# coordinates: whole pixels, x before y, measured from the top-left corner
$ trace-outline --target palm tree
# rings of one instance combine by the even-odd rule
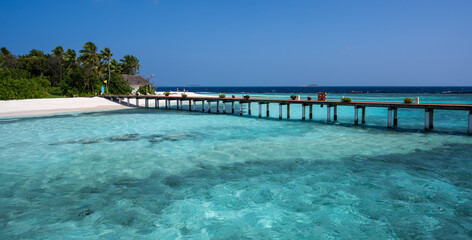
[[[64,60],[66,69],[71,69],[72,67],[72,70],[76,70],[77,64],[76,66],[77,56],[75,50],[69,49],[64,53]]]
[[[64,55],[64,51],[62,47],[61,46],[57,46],[53,51],[52,49],[53,54],[49,56],[50,58],[50,64],[52,65],[51,69],[57,74],[57,72],[59,73],[59,77],[58,82],[61,82],[63,77],[63,69]],[[51,84],[54,85],[54,81],[52,81]]]
[[[33,71],[38,68],[35,64],[39,64],[39,68],[40,76],[43,76],[44,69],[43,68],[43,62],[45,61],[46,57],[46,56],[42,50],[32,49],[30,52],[29,56],[33,61]]]
[[[97,53],[97,48],[95,44],[91,42],[87,42],[83,45],[83,49],[80,50],[81,55],[79,56],[79,60],[87,71],[86,72],[87,76],[87,80],[86,85],[90,86],[92,93],[94,90],[94,85],[91,81],[91,77],[95,72],[98,73],[99,57]],[[84,88],[86,87],[85,85]]]
[[[138,73],[141,66],[140,64],[139,66],[139,61],[135,56],[131,55],[125,55],[123,59],[120,59],[121,63],[122,61],[123,71],[127,74],[134,75]]]
[[[16,64],[16,58],[7,48],[3,47],[0,50],[0,69],[8,67],[11,68],[15,66]]]
[[[111,57],[114,55],[112,54],[110,49],[106,47],[102,50],[101,51],[101,59],[102,59],[104,63],[108,65],[108,79],[106,84],[107,94],[108,95],[109,93],[108,88],[111,77],[111,69],[110,65]]]

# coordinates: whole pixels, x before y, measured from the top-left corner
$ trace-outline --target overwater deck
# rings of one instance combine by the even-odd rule
[[[388,109],[387,122],[387,127],[391,128],[397,126],[398,122],[398,108],[409,108],[424,109],[425,113],[425,130],[429,130],[434,128],[434,110],[455,110],[468,111],[468,134],[472,135],[472,104],[457,104],[409,103],[385,102],[362,102],[354,101],[350,102],[332,101],[302,100],[281,99],[233,98],[206,97],[196,96],[191,97],[171,96],[145,95],[136,96],[135,95],[108,95],[103,97],[119,101],[126,99],[129,106],[131,98],[136,100],[136,106],[139,106],[139,99],[145,99],[145,107],[149,107],[149,100],[155,100],[155,106],[159,109],[159,100],[165,100],[165,108],[169,110],[171,101],[176,101],[178,110],[183,110],[183,103],[188,102],[188,111],[197,111],[195,102],[202,102],[202,112],[212,112],[211,103],[217,104],[216,112],[226,113],[226,103],[231,103],[231,113],[235,114],[235,103],[239,103],[239,115],[243,114],[242,108],[244,103],[248,105],[248,114],[251,115],[251,103],[259,104],[259,117],[262,117],[262,106],[266,104],[266,116],[269,116],[269,104],[279,104],[279,119],[283,118],[282,114],[284,105],[286,109],[287,118],[290,118],[290,105],[294,104],[298,104],[302,106],[302,120],[306,119],[306,106],[309,110],[308,118],[313,119],[313,105],[327,106],[327,112],[326,119],[329,123],[332,117],[335,122],[337,119],[337,106],[352,106],[354,109],[354,124],[365,123],[365,115],[367,107],[382,107]],[[362,112],[359,118],[359,108]],[[207,106],[205,109],[205,102]]]

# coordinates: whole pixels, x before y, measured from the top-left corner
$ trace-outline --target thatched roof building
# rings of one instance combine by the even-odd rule
[[[139,75],[132,75],[122,74],[123,79],[128,82],[133,89],[133,93],[137,91],[139,87],[144,86],[153,86],[150,82]]]

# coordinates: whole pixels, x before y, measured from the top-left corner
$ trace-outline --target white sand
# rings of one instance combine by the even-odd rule
[[[127,99],[124,99],[121,103],[115,102],[99,97],[80,97],[76,98],[64,98],[42,99],[11,100],[7,101],[0,101],[0,117],[47,114],[68,112],[87,111],[94,111],[107,110],[122,109],[130,107],[136,107],[136,99],[130,99],[130,106],[127,105]],[[139,99],[139,107],[145,107],[145,99]],[[149,100],[149,106],[150,108],[155,106],[155,100]],[[206,96],[193,93],[187,93],[189,97],[192,96]],[[162,108],[165,103],[162,99],[159,103]],[[173,93],[172,95],[180,96],[183,93]],[[157,95],[163,95],[160,91]],[[175,101],[173,101],[172,105],[175,105]]]
[[[32,99],[18,100],[0,101],[0,117],[44,114],[79,111],[86,111],[109,110],[127,108],[128,107],[100,97],[79,97],[77,98],[64,98],[42,99]]]

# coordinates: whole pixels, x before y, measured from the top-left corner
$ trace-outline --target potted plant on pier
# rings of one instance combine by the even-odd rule
[[[165,92],[164,93],[165,96],[169,96],[170,94],[171,93],[167,91]]]
[[[188,95],[184,93],[185,94],[180,95],[183,97],[181,98],[187,98],[188,96]]]
[[[352,99],[348,97],[343,97],[341,100],[341,102],[344,102],[348,103],[352,102]]]
[[[409,103],[413,103],[413,99],[409,97],[405,97],[407,98],[404,98],[404,103],[411,104]]]
[[[243,97],[245,100],[249,100],[250,98],[250,96],[248,95],[243,95]]]
[[[307,97],[307,100],[312,100],[312,97]]]
[[[219,94],[219,98],[225,98],[227,96],[224,94]]]
[[[292,100],[296,100],[297,96],[295,95],[291,95],[290,97]]]
[[[236,98],[236,95],[232,95],[232,98]]]

